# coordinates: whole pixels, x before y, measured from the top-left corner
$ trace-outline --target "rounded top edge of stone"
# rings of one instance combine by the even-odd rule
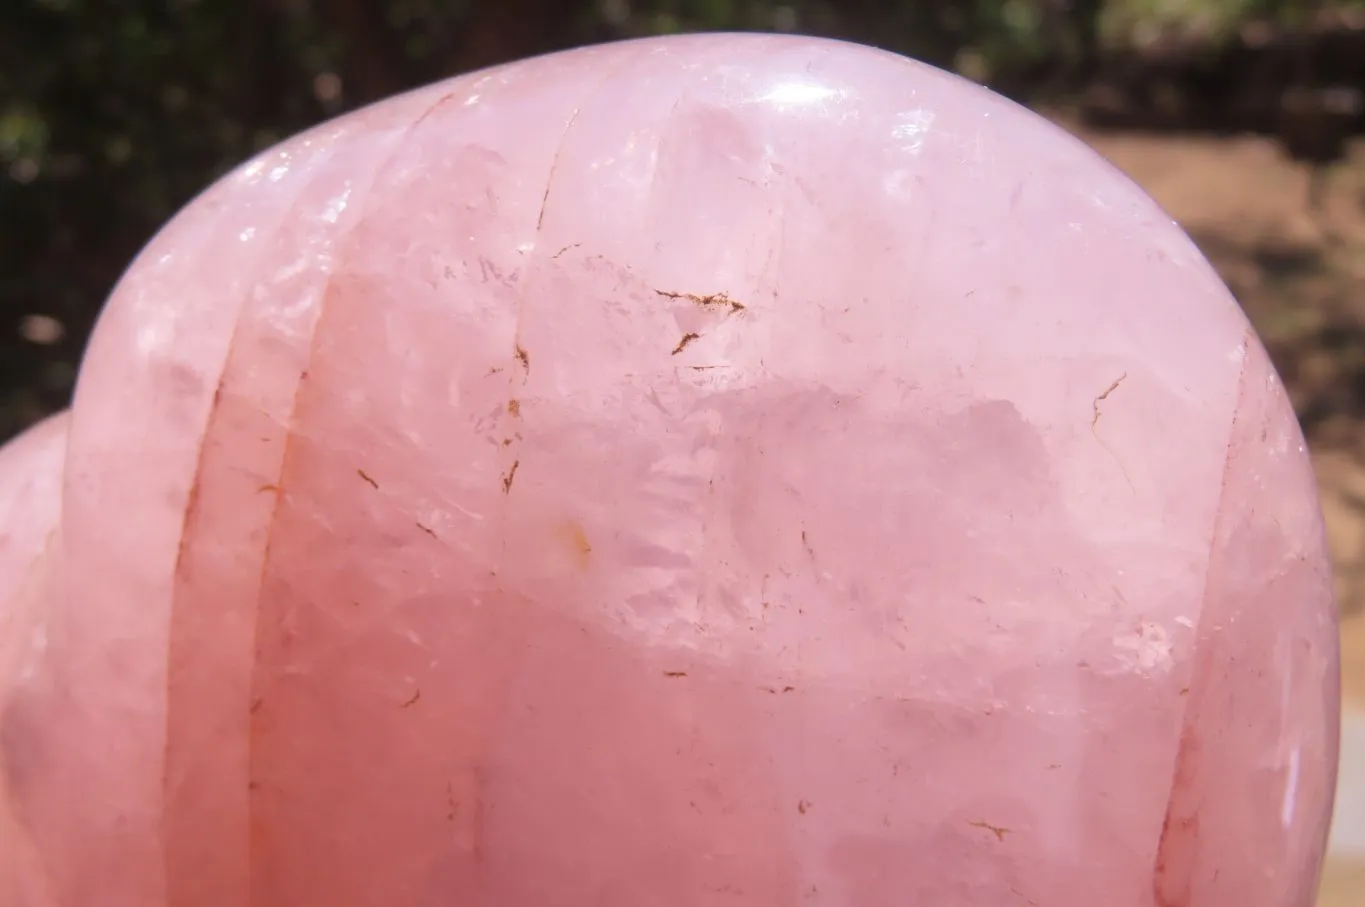
[[[803,69],[812,75],[837,77],[849,87],[915,90],[935,89],[963,93],[975,103],[962,106],[1009,110],[1012,114],[1041,120],[1036,113],[984,85],[933,64],[887,49],[842,38],[769,32],[722,31],[634,37],[550,51],[487,66],[403,91],[338,116],[339,120],[410,99],[420,104],[434,94],[435,100],[474,85],[516,77],[521,79],[564,74],[570,71],[590,72],[598,90],[607,89],[615,78],[674,77],[698,86],[710,77],[732,77],[741,70],[765,67],[775,76]],[[799,102],[819,100],[818,96],[788,94],[767,98],[770,104],[794,107]]]
[[[1173,225],[1173,219],[1115,164],[1058,123],[995,90],[933,64],[883,48],[842,38],[781,33],[726,31],[638,37],[589,44],[511,60],[411,88],[320,121],[253,155],[223,178],[260,166],[263,159],[309,147],[329,147],[349,133],[414,129],[428,120],[459,120],[478,95],[486,113],[510,109],[527,97],[549,92],[549,86],[581,85],[599,103],[603,95],[648,83],[655,87],[659,104],[672,106],[682,95],[695,102],[718,104],[815,128],[822,125],[854,135],[859,130],[854,120],[869,113],[910,119],[895,128],[908,135],[929,126],[915,117],[929,117],[940,133],[956,133],[964,165],[970,168],[975,129],[986,124],[987,144],[1012,152],[1013,161],[998,158],[987,165],[1007,174],[1028,172],[1036,160],[1058,173],[1070,169],[1078,180],[1106,183],[1110,199]],[[535,129],[523,122],[517,130]]]
[[[745,217],[783,208],[810,212],[811,229],[825,237],[873,236],[850,250],[858,268],[824,268],[847,286],[869,273],[904,275],[907,261],[918,258],[920,286],[930,275],[939,298],[976,291],[960,285],[989,262],[992,282],[1065,302],[1066,323],[1078,327],[1109,318],[1129,338],[1115,344],[1157,356],[1174,326],[1190,327],[1188,307],[1173,300],[1200,300],[1194,319],[1221,354],[1241,342],[1246,325],[1222,282],[1189,236],[1141,187],[1084,141],[1035,111],[956,74],[884,49],[830,37],[726,32],[646,37],[588,45],[496,65],[394,95],[301,131],[245,162],[180,211],[178,229],[164,230],[142,257],[143,263],[181,261],[180,280],[197,280],[205,243],[222,252],[224,236],[243,275],[248,238],[270,223],[305,233],[329,249],[385,204],[410,224],[447,216],[435,199],[496,194],[500,214],[467,230],[468,241],[490,244],[510,255],[560,230],[568,246],[592,231],[600,254],[625,262],[640,233],[669,229],[668,246],[690,271],[709,274],[716,267],[688,217],[657,217],[666,194],[677,214],[708,198],[713,220],[740,216],[734,186],[749,193]],[[609,197],[611,219],[593,213]],[[146,265],[134,277],[150,282]]]
[[[963,123],[978,117],[1004,123],[1032,146],[1040,143],[1080,164],[1089,161],[1125,183],[1130,178],[1084,141],[1038,112],[986,86],[934,64],[895,51],[842,38],[781,33],[725,31],[636,37],[566,48],[506,61],[410,88],[331,117],[286,138],[255,156],[310,142],[321,135],[363,125],[413,126],[430,117],[450,116],[484,87],[581,81],[595,94],[612,91],[613,82],[653,80],[660,86],[660,101],[673,104],[677,91],[756,109],[761,106],[812,121],[823,115],[832,123],[839,120],[838,105],[829,101],[914,110],[929,108],[940,122]],[[752,90],[747,97],[731,89],[742,81]],[[791,81],[797,73],[810,77],[803,85]],[[1134,183],[1132,189],[1148,198]]]

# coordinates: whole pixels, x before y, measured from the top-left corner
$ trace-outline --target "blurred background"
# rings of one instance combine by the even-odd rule
[[[0,6],[0,442],[68,402],[84,343],[104,298],[131,258],[168,217],[213,179],[258,150],[320,120],[419,84],[494,63],[591,42],[651,34],[712,29],[790,31],[846,38],[891,49],[952,69],[1034,107],[1082,137],[1144,185],[1196,239],[1244,305],[1281,371],[1314,451],[1338,573],[1347,696],[1342,784],[1333,846],[1320,907],[1365,907],[1365,291],[1365,137],[1365,23],[1365,0],[394,0],[5,0]]]

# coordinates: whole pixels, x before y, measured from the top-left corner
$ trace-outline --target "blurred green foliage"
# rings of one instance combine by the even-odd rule
[[[690,30],[776,30],[828,35],[877,45],[958,70],[1017,95],[1061,79],[1071,85],[1093,68],[1103,48],[1179,31],[1223,36],[1250,20],[1301,21],[1324,4],[1282,0],[596,0],[6,0],[0,7],[0,440],[67,402],[85,339],[112,283],[150,235],[198,190],[245,157],[319,120],[409,87],[480,66],[593,41]],[[1365,8],[1364,0],[1334,5]]]

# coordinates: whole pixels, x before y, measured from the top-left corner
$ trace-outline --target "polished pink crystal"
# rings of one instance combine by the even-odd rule
[[[62,468],[68,425],[66,413],[46,419],[0,449],[0,715],[4,715],[10,693],[31,679],[46,646],[43,610],[51,538],[60,518]],[[53,902],[46,885],[46,874],[22,816],[18,811],[5,749],[0,753],[0,802],[0,905],[7,907],[49,907]]]
[[[90,345],[73,411],[61,514],[37,594],[4,590],[43,623],[11,639],[2,722],[4,817],[28,848],[0,862],[17,907],[703,907],[1008,907],[1310,907],[1334,785],[1338,712],[1335,611],[1313,476],[1287,396],[1240,310],[1190,240],[1134,185],[1060,128],[968,82],[890,54],[825,40],[751,35],[683,37],[610,45],[527,61],[422,89],[323,125],[245,164],[188,207],[143,253],[116,291]],[[48,513],[20,532],[30,562]]]

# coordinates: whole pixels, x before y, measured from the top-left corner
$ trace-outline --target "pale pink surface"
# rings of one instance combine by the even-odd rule
[[[69,417],[64,413],[48,418],[0,448],[0,714],[4,714],[8,695],[36,669],[46,644],[45,627],[46,572],[60,515],[62,472]],[[51,903],[40,859],[12,794],[9,772],[0,769],[0,904],[22,907],[45,907]]]
[[[23,589],[33,563],[47,547],[49,533],[57,526],[61,505],[60,492],[69,416],[62,412],[35,425],[9,443],[0,446],[0,621],[6,620],[12,612],[6,605]],[[13,632],[6,632],[0,639],[0,645],[13,638]]]
[[[250,162],[193,204],[147,249],[115,293],[89,351],[75,407],[62,518],[61,585],[53,587],[42,670],[15,690],[0,728],[11,792],[67,907],[543,907],[742,904],[973,907],[1310,907],[1326,831],[1338,733],[1335,617],[1313,477],[1285,394],[1240,311],[1192,244],[1148,198],[1089,150],[1031,113],[933,69],[864,48],[800,38],[709,36],[616,45],[530,61],[424,89],[326,125]]]

